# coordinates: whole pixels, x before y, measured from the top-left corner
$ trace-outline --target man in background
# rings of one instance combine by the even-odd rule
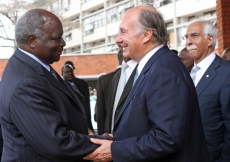
[[[197,19],[192,21],[188,24],[186,33],[185,37],[186,41],[186,45],[191,57],[194,59],[194,66],[190,74],[195,84],[198,97],[203,126],[206,142],[208,148],[210,160],[212,162],[218,162],[216,161],[226,162],[230,161],[230,62],[220,58],[214,51],[217,37],[216,36],[216,29],[214,25],[210,22],[206,20]]]
[[[178,51],[174,49],[172,49],[170,50],[176,54],[178,54]]]
[[[186,47],[184,48],[180,51],[178,55],[180,59],[184,64],[188,71],[190,72],[194,64],[194,61],[192,57],[190,57],[190,54]]]
[[[120,67],[120,66],[119,66],[116,70],[112,72],[105,75],[103,75],[98,78],[97,85],[97,93],[96,112],[97,126],[98,130],[98,134],[100,135],[104,133],[111,133],[111,109],[113,97],[113,79],[115,74],[119,71]],[[118,61],[119,65],[123,64],[122,63],[123,59],[121,50],[119,50],[117,57],[118,57]]]
[[[230,61],[230,47],[229,47],[225,49],[222,54],[223,59]]]
[[[123,61],[121,67],[116,73],[114,76],[113,81],[113,94],[111,112],[110,116],[111,116],[109,121],[111,125],[110,132],[114,131],[113,130],[114,124],[115,123],[120,112],[131,89],[133,85],[134,77],[135,76],[137,63],[133,60],[130,59],[123,56],[123,52],[121,48],[120,51],[122,54]]]
[[[85,98],[85,95],[84,97],[81,91],[80,93],[79,86],[77,87],[74,83],[73,81],[75,77],[74,74],[72,65],[68,64],[65,64],[62,68],[62,75],[64,80],[67,81],[67,82],[73,89],[79,97],[80,98],[82,103],[84,104],[87,115],[88,128],[90,129],[89,132],[89,134],[93,134],[91,133],[94,132],[92,125],[91,118],[90,112],[91,113],[86,101],[87,101],[88,98]]]
[[[75,67],[72,61],[66,61],[64,64],[64,65],[67,64],[71,65],[73,70],[73,74],[74,76],[72,81],[84,97],[85,102],[87,107],[87,112],[89,112],[87,116],[88,121],[89,125],[89,127],[93,132],[94,130],[92,125],[91,116],[91,110],[90,103],[89,88],[88,83],[83,79],[76,77],[75,77],[74,73]]]
[[[123,56],[138,62],[138,66],[136,72],[134,84],[120,112],[114,125],[113,134],[116,141],[115,142],[104,140],[91,139],[92,142],[101,146],[83,159],[97,161],[105,161],[124,162],[132,161],[143,162],[147,161],[162,162],[209,162],[207,149],[204,136],[197,97],[195,87],[187,70],[177,55],[170,50],[167,46],[168,38],[167,31],[163,17],[152,5],[144,5],[132,8],[126,12],[120,24],[119,31],[116,41],[123,48]]]

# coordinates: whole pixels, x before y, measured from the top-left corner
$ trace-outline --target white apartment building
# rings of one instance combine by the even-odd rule
[[[144,4],[151,4],[156,7],[158,11],[162,13],[164,16],[168,31],[169,39],[169,47],[172,49],[180,50],[184,47],[185,43],[182,37],[185,32],[185,27],[188,22],[194,19],[199,18],[207,19],[215,23],[216,19],[216,0],[58,0],[51,8],[59,8],[59,14],[61,13],[62,17],[70,20],[64,30],[64,38],[67,43],[63,54],[103,53],[117,52],[117,47],[115,40],[121,20],[126,11],[132,7]]]

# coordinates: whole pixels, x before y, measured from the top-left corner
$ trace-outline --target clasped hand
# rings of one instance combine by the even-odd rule
[[[104,133],[103,136],[105,136],[109,138],[111,140],[102,140],[94,138],[90,138],[91,142],[95,143],[96,144],[101,146],[99,147],[93,152],[89,154],[82,159],[87,160],[91,160],[95,162],[105,162],[112,161],[111,146],[111,145],[114,140],[113,136],[110,134]]]

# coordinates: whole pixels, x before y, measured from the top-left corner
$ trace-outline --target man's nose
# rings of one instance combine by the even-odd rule
[[[186,45],[191,45],[193,43],[191,37],[190,36],[186,38]]]
[[[66,43],[62,37],[61,39],[61,43],[60,44],[62,47],[66,46]]]
[[[116,40],[115,40],[118,45],[119,47],[120,45],[118,44],[122,43],[122,39],[120,35],[120,34],[119,32],[116,38]]]

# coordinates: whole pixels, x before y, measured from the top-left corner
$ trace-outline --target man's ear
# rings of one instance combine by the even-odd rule
[[[36,48],[36,37],[32,35],[29,35],[28,38],[28,44],[32,49]]]
[[[212,35],[208,35],[207,39],[208,41],[208,46],[212,46],[212,45],[214,41],[214,37]]]
[[[144,32],[144,36],[143,43],[149,42],[148,41],[152,38],[153,34],[153,30],[152,29],[148,29]]]

